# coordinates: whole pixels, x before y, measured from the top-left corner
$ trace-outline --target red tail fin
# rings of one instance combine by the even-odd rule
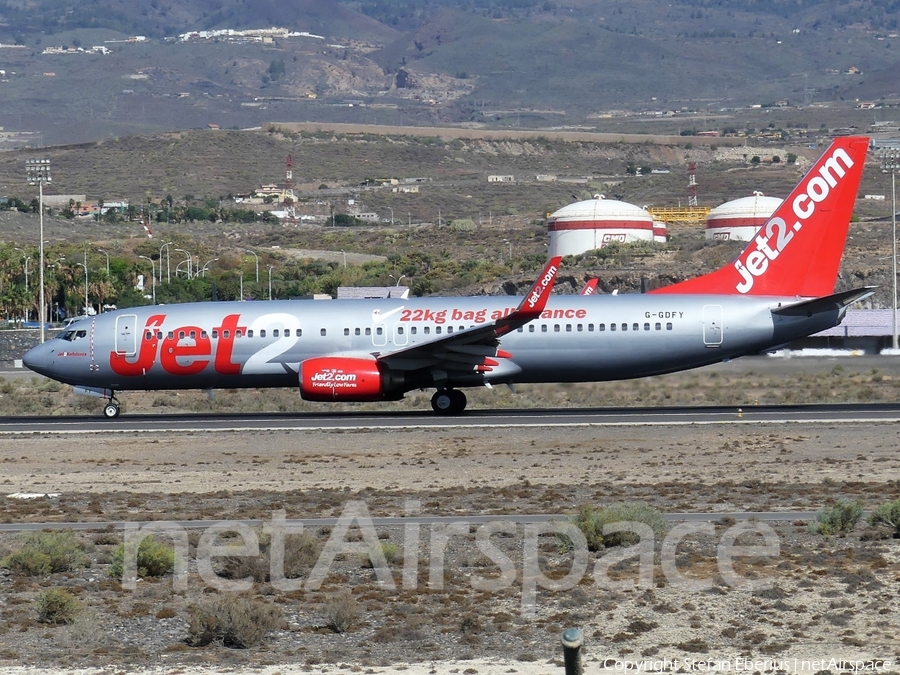
[[[870,140],[865,137],[840,137],[834,141],[743,251],[735,262],[706,275],[652,291],[656,293],[766,295],[781,296],[820,297],[833,293],[843,250]]]
[[[585,296],[595,294],[598,286],[599,280],[598,278],[591,278],[585,285],[579,294]]]

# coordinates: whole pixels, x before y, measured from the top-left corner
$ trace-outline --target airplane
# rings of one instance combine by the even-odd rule
[[[839,324],[849,305],[874,293],[869,287],[834,293],[837,274],[869,144],[868,137],[840,137],[832,143],[733,263],[699,277],[641,294],[552,295],[561,259],[551,258],[525,297],[436,297],[326,301],[300,300],[209,302],[124,309],[87,317],[23,356],[24,363],[35,372],[75,387],[75,392],[107,399],[103,414],[112,419],[120,414],[117,392],[135,390],[296,387],[304,400],[343,402],[399,400],[410,390],[435,388],[430,404],[437,414],[461,414],[468,405],[463,388],[504,384],[600,381],[636,378],[685,370],[768,350]]]

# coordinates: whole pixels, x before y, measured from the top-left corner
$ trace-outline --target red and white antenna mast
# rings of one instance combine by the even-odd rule
[[[282,196],[282,200],[285,213],[285,221],[290,220],[291,223],[296,224],[296,217],[295,206],[296,198],[293,191],[294,184],[292,174],[293,161],[292,160],[292,155],[288,154],[286,162],[286,170],[285,187]]]
[[[688,207],[698,207],[697,194],[696,169],[696,163],[692,162],[688,164]]]

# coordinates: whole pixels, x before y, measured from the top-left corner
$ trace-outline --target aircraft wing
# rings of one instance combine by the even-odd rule
[[[539,317],[544,310],[557,276],[561,259],[557,256],[551,259],[518,307],[508,316],[437,337],[429,341],[387,352],[375,353],[376,359],[384,362],[397,370],[415,370],[425,368],[446,372],[490,372],[502,367],[497,358],[509,359],[511,354],[498,349],[500,337]]]

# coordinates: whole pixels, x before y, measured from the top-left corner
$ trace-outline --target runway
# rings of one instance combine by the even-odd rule
[[[47,434],[199,432],[280,431],[316,430],[373,431],[408,429],[454,429],[556,427],[666,426],[787,423],[820,424],[900,423],[900,403],[781,406],[636,408],[544,409],[507,409],[473,410],[456,417],[438,416],[429,411],[413,412],[341,412],[322,414],[271,413],[242,415],[212,414],[166,415],[126,415],[116,419],[82,416],[46,417],[9,417],[0,419],[0,434]]]

